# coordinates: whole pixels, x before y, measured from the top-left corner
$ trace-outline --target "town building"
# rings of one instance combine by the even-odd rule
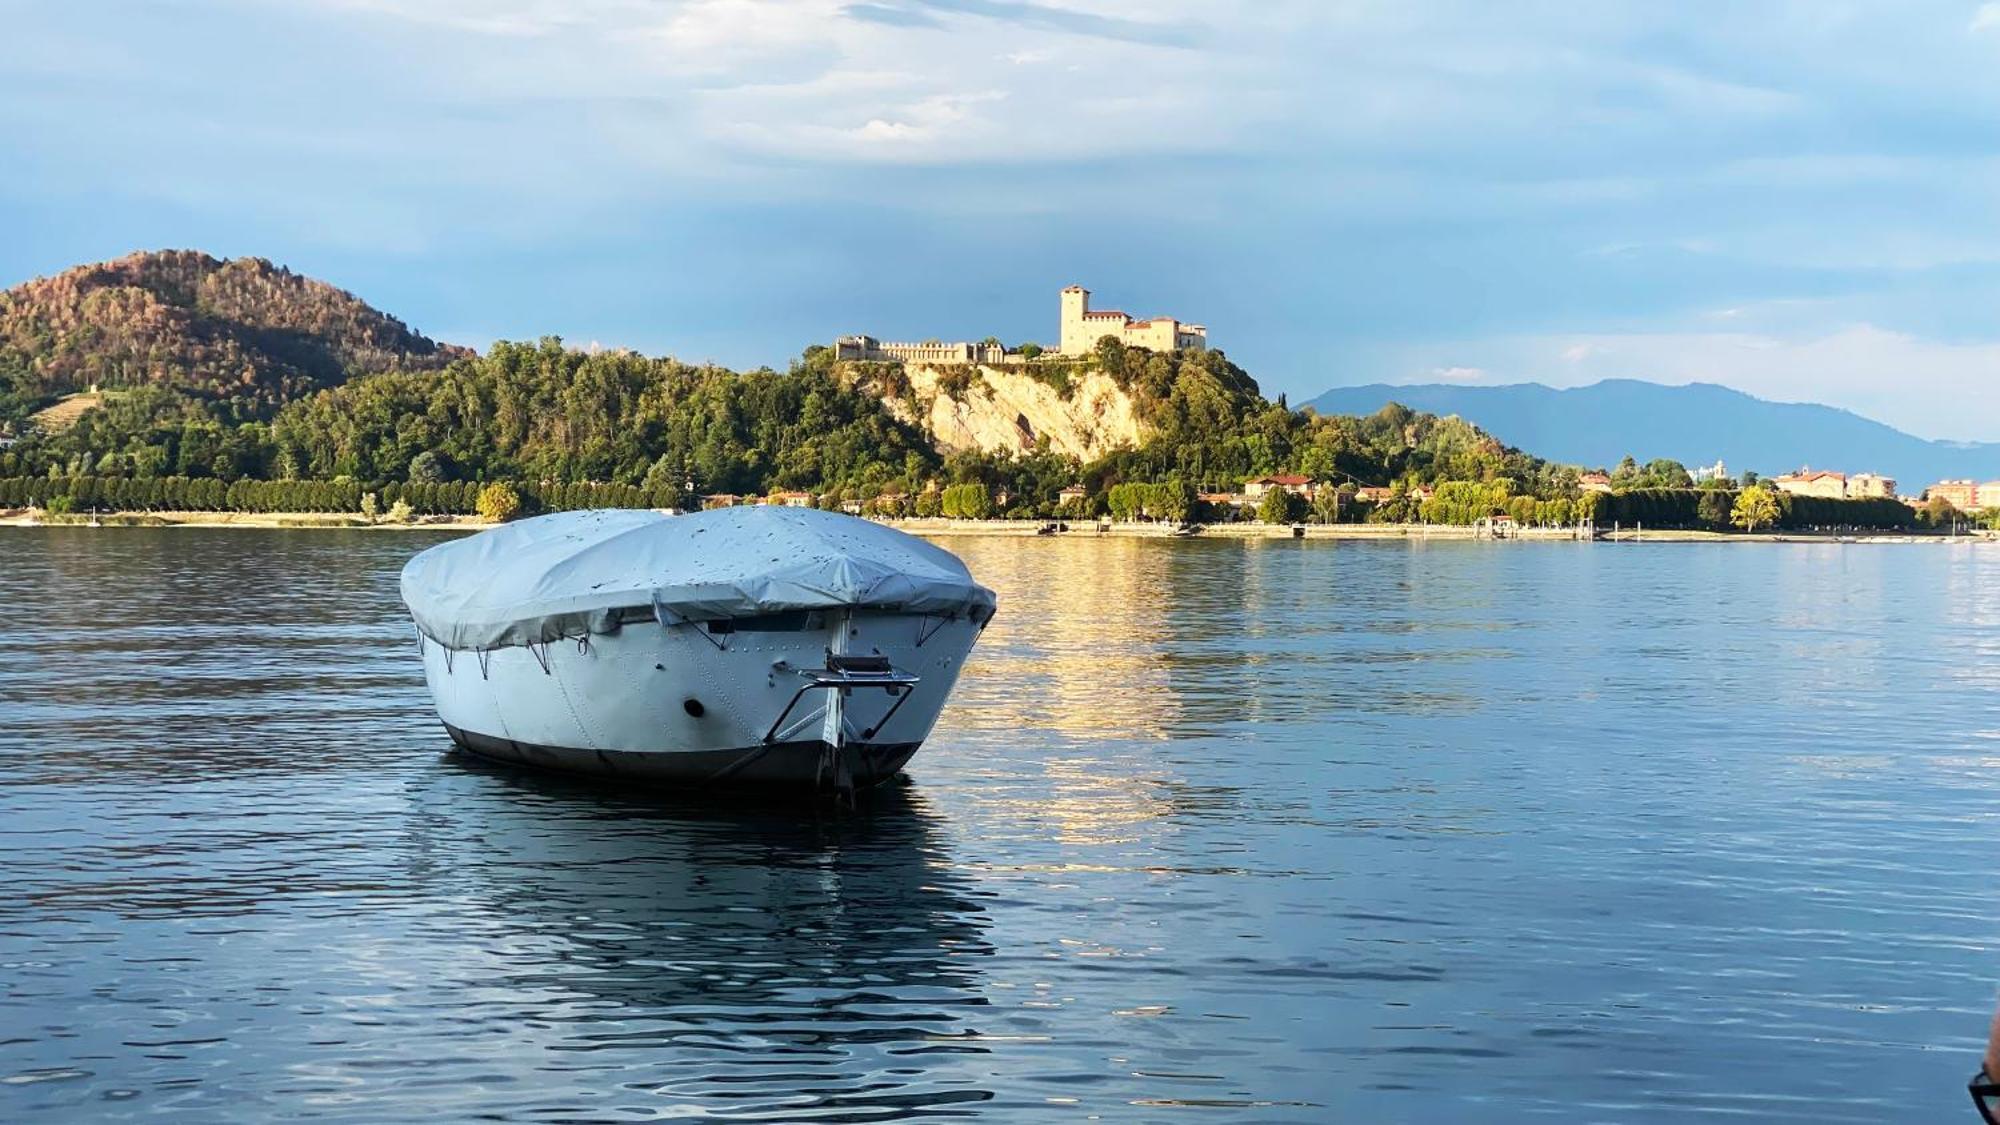
[[[1697,484],[1713,480],[1725,481],[1730,478],[1723,459],[1719,459],[1711,466],[1696,466],[1690,470],[1691,479]]]
[[[1935,482],[1926,491],[1925,496],[1927,500],[1943,499],[1960,511],[1973,511],[1979,506],[1977,502],[1980,486],[1970,479],[1957,479]]]
[[[1975,490],[1972,510],[1980,510],[2000,508],[2000,481],[1990,481],[1980,483]]]
[[[1073,285],[1062,290],[1060,297],[1060,353],[1066,355],[1085,355],[1094,351],[1100,340],[1109,337],[1128,345],[1163,352],[1185,349],[1201,350],[1207,347],[1207,329],[1201,325],[1184,323],[1166,316],[1139,321],[1120,311],[1090,309],[1090,291]]]
[[[1060,490],[1058,494],[1058,502],[1064,504],[1081,504],[1089,495],[1087,488],[1080,484],[1074,484]]]
[[[866,361],[894,361],[931,364],[990,364],[1006,360],[1006,348],[997,344],[964,342],[950,343],[929,342],[919,343],[884,342],[866,335],[849,335],[838,338],[834,344],[834,359],[839,360]]]
[[[1252,503],[1260,503],[1271,490],[1287,491],[1311,501],[1314,497],[1317,488],[1311,478],[1301,475],[1268,475],[1246,481],[1243,488],[1243,496]]]
[[[1361,502],[1373,504],[1379,504],[1387,502],[1393,498],[1394,488],[1387,486],[1359,486],[1356,491],[1356,499]]]
[[[1894,498],[1897,494],[1897,483],[1894,479],[1875,473],[1863,472],[1854,474],[1848,477],[1846,495],[1850,498],[1864,499],[1873,498]]]
[[[737,506],[742,498],[735,494],[708,494],[701,497],[703,509],[711,509]]]
[[[1798,472],[1785,474],[1774,478],[1773,482],[1780,490],[1796,495],[1837,499],[1846,497],[1847,478],[1843,473],[1802,469]]]
[[[814,498],[811,493],[802,491],[779,491],[770,494],[767,502],[773,505],[800,508],[807,508],[812,506]]]
[[[1197,500],[1218,509],[1244,509],[1252,506],[1247,496],[1241,493],[1211,491],[1197,493]]]
[[[1579,475],[1579,485],[1582,491],[1608,493],[1613,491],[1611,479],[1607,474],[1600,472],[1586,472]]]

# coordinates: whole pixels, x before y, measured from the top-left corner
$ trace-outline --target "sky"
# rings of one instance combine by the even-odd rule
[[[2000,440],[2000,2],[1590,3],[1094,0],[0,0],[0,285],[141,249],[183,247],[265,257],[346,288],[433,337],[474,345],[546,335],[740,367],[782,366],[805,346],[854,331],[889,339],[1053,340],[1059,288],[1083,283],[1099,306],[1196,321],[1269,392],[1300,401],[1330,386],[1382,381],[1582,384],[1608,377],[1720,382],[1768,398],[1840,405],[1930,438]]]

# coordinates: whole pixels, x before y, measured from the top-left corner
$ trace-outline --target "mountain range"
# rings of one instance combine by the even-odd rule
[[[1850,472],[1875,471],[1896,478],[1902,491],[1912,495],[1938,479],[2000,477],[2000,443],[1957,443],[1923,439],[1842,409],[1817,404],[1772,402],[1715,384],[1670,385],[1618,379],[1563,390],[1533,383],[1487,386],[1447,384],[1371,385],[1334,388],[1305,404],[1323,414],[1366,414],[1394,401],[1416,410],[1461,417],[1510,444],[1553,460],[1607,468],[1629,454],[1641,462],[1668,457],[1694,467],[1723,460],[1733,475],[1749,468],[1767,476],[1804,467]]]

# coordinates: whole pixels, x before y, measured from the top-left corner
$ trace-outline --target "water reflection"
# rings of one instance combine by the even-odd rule
[[[1241,1121],[1659,1119],[1705,1114],[1816,1121],[1944,1120],[1985,1020],[1995,931],[1982,882],[2000,814],[1993,707],[1999,552],[1939,547],[1886,550],[1540,544],[953,540],[1003,601],[913,779],[854,817],[696,807],[444,755],[396,602],[395,572],[418,540],[396,535],[20,531],[0,576],[14,631],[0,659],[0,1120],[133,1118],[592,1121],[680,1116],[853,1121],[924,1117],[1157,1119],[1215,1106]]]
[[[989,1099],[991,1092],[927,1065],[927,1057],[981,1053],[981,960],[991,955],[976,891],[951,868],[934,814],[921,795],[901,786],[871,793],[859,815],[676,804],[656,795],[621,797],[600,785],[496,767],[453,754],[411,784],[407,837],[395,849],[430,897],[457,904],[447,928],[477,951],[483,988],[536,999],[521,1017],[545,1029],[541,1045],[574,1058],[561,1068],[616,1068],[619,1085],[685,1108],[698,1105],[835,1120],[872,1119]]]

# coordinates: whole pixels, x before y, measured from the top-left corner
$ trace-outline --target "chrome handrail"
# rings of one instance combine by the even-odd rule
[[[910,697],[913,688],[921,682],[920,677],[891,669],[885,672],[838,669],[800,669],[783,666],[780,670],[790,670],[806,680],[793,695],[763,737],[762,742],[768,745],[775,741],[786,720],[807,692],[830,689],[883,689],[896,696],[895,702],[876,724],[862,731],[861,738],[872,738]]]

